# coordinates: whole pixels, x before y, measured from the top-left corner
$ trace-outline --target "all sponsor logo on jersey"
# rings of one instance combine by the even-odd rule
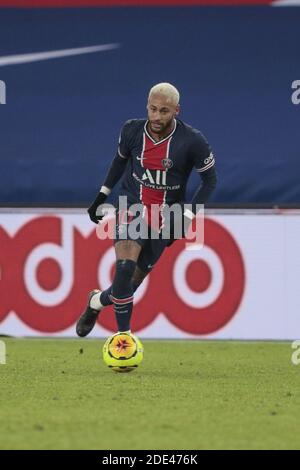
[[[151,184],[164,185],[166,185],[166,171],[160,170],[154,170],[146,169],[146,170],[142,176],[142,181],[148,180]]]

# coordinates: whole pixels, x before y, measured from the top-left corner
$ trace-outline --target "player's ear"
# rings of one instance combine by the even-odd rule
[[[179,103],[176,107],[176,115],[178,115],[180,111],[180,107]]]

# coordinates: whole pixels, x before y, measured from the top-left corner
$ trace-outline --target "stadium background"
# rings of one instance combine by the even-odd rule
[[[144,116],[148,89],[159,81],[171,81],[181,90],[182,119],[203,131],[212,145],[217,159],[219,183],[208,210],[205,249],[197,255],[184,251],[184,242],[178,242],[168,251],[137,296],[133,328],[142,337],[194,338],[291,339],[299,337],[299,301],[296,294],[300,270],[299,237],[300,233],[299,138],[300,107],[292,103],[292,82],[300,79],[299,42],[300,8],[273,6],[290,2],[239,1],[191,2],[142,2],[109,2],[51,1],[43,2],[0,1],[0,79],[6,83],[6,105],[0,105],[0,173],[1,195],[0,260],[0,332],[5,334],[37,336],[42,335],[74,336],[74,324],[85,303],[87,291],[98,284],[105,288],[111,280],[113,259],[111,244],[99,242],[84,210],[96,193],[115,153],[120,126],[129,118]],[[104,45],[114,45],[104,51],[20,64],[20,55]],[[108,309],[101,317],[94,336],[105,336],[115,329],[112,311]],[[195,174],[190,183],[188,197],[192,196],[198,182]]]

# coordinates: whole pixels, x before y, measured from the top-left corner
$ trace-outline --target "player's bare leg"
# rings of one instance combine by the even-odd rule
[[[136,241],[132,240],[121,240],[115,243],[115,248],[116,258],[117,260],[124,259],[128,259],[137,262],[137,260],[139,256],[141,251],[141,247]]]

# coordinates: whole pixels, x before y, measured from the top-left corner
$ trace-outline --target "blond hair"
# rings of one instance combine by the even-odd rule
[[[175,105],[176,107],[179,103],[180,95],[177,89],[172,84],[168,83],[160,83],[155,85],[150,89],[148,99],[149,100],[152,95],[161,95],[165,97],[169,103]]]

